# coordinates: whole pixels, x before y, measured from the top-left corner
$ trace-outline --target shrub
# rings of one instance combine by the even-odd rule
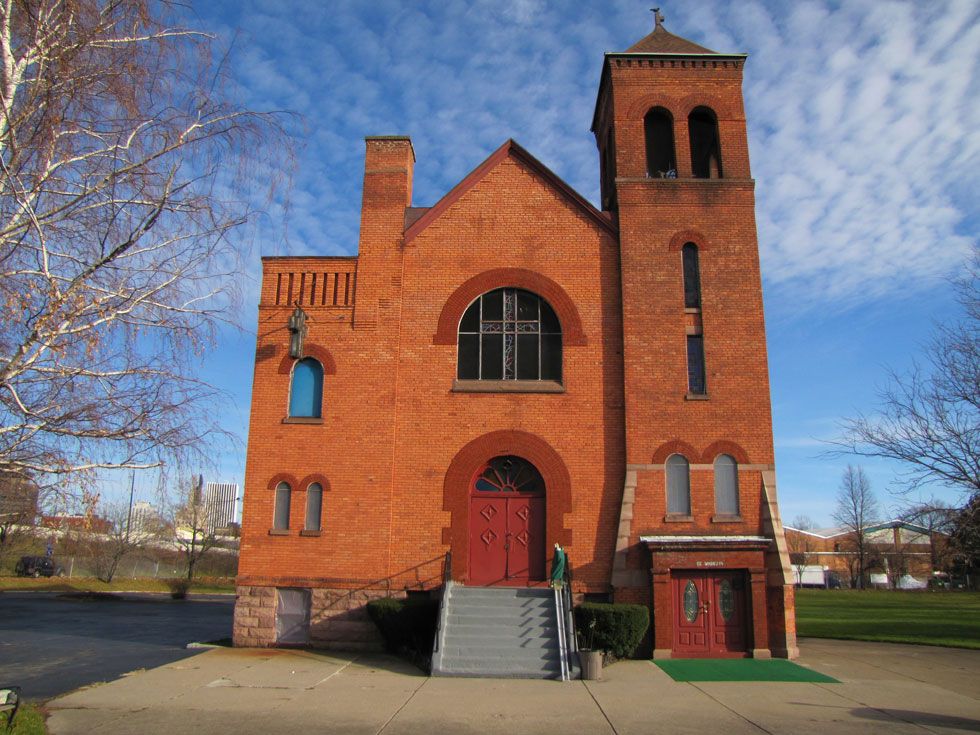
[[[415,599],[407,600],[386,598],[370,601],[367,605],[368,613],[378,628],[389,650],[398,653],[410,652],[428,658],[431,654],[439,610],[439,600]]]
[[[165,581],[170,590],[170,594],[173,599],[185,599],[191,584],[189,580],[182,578],[176,578]]]
[[[630,656],[640,643],[649,625],[649,612],[646,606],[631,604],[583,603],[575,608],[575,617],[580,647],[606,651],[619,659]]]

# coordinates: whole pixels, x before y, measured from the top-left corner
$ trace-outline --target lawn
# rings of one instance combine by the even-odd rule
[[[980,649],[980,592],[934,592],[870,590],[823,590],[803,589],[796,593],[798,636],[810,637],[893,642]]]
[[[0,578],[0,590],[23,590],[73,592],[93,591],[98,592],[138,591],[145,592],[170,592],[166,580],[157,578],[117,579],[108,584],[94,578],[76,577],[69,579],[64,577],[40,578],[32,578],[5,576]],[[218,577],[205,577],[196,580],[190,591],[192,593],[223,593],[235,591],[234,578]]]

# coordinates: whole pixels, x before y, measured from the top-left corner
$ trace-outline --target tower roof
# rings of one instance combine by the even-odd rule
[[[714,54],[718,53],[667,31],[663,25],[664,18],[659,8],[654,8],[655,26],[653,31],[627,49],[625,53],[654,53],[677,54]]]

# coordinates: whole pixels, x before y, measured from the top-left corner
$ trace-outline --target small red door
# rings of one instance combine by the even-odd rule
[[[676,571],[672,573],[673,583],[673,618],[674,630],[673,653],[679,657],[711,657],[744,656],[748,647],[745,605],[745,578],[743,572],[720,572]]]
[[[469,583],[479,585],[502,584],[524,584],[545,579],[545,504],[543,479],[532,465],[516,456],[496,457],[482,468],[472,482],[469,521]]]

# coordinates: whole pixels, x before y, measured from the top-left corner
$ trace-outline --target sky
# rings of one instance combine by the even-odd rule
[[[863,464],[886,511],[897,508],[901,468],[891,463],[825,456],[843,418],[872,410],[890,369],[902,373],[922,353],[935,323],[957,312],[948,279],[961,269],[980,224],[977,190],[980,183],[980,4],[977,0],[801,2],[662,2],[667,30],[719,52],[748,54],[743,83],[754,179],[768,337],[780,506],[785,523],[804,513],[820,525],[830,525],[841,473],[848,462]],[[357,253],[365,135],[411,135],[416,154],[414,205],[430,206],[504,141],[512,137],[593,203],[598,204],[598,157],[590,126],[604,51],[623,51],[653,29],[649,4],[632,1],[452,0],[445,2],[212,0],[190,6],[188,24],[215,34],[218,46],[226,49],[234,93],[252,109],[289,111],[283,119],[297,150],[288,197],[263,204],[247,257],[240,331],[226,330],[204,374],[227,390],[226,427],[241,437],[241,447],[217,459],[216,480],[242,482],[251,385],[260,255]]]

